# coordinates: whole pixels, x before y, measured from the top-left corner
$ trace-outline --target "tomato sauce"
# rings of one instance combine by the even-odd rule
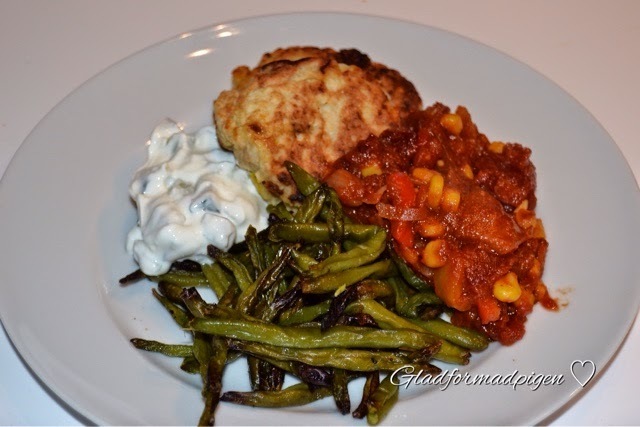
[[[394,248],[415,271],[434,286],[435,292],[453,310],[452,323],[483,331],[491,338],[504,344],[512,344],[524,336],[526,318],[537,301],[550,310],[558,308],[541,279],[548,245],[542,222],[535,216],[536,196],[536,171],[530,160],[531,150],[517,143],[492,142],[478,130],[466,108],[458,107],[454,113],[445,105],[437,103],[425,110],[413,114],[404,129],[384,131],[379,137],[371,136],[335,162],[325,181],[336,190],[349,216],[358,222],[376,224],[387,227]]]

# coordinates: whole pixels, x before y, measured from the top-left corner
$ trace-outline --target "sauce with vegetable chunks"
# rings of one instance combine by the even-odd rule
[[[345,207],[346,214],[358,222],[381,225],[387,228],[395,250],[417,273],[434,286],[435,292],[453,310],[452,323],[482,331],[492,339],[507,345],[516,342],[524,335],[526,318],[537,301],[549,309],[557,309],[557,304],[550,296],[541,279],[548,245],[542,222],[535,215],[536,170],[530,159],[531,150],[517,143],[492,142],[478,130],[466,108],[458,107],[454,113],[445,105],[437,103],[424,110],[413,114],[405,129],[384,131],[379,137],[371,136],[335,162],[330,173],[324,179],[338,194]]]

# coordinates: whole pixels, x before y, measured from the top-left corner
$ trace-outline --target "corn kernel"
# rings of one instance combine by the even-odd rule
[[[445,241],[441,239],[437,239],[429,242],[425,247],[422,253],[422,261],[427,267],[434,268],[438,268],[444,266],[446,262],[446,259],[444,255]]]
[[[493,293],[494,297],[500,301],[510,303],[508,302],[513,302],[520,298],[522,291],[518,282],[516,274],[512,272],[510,272],[495,282],[493,288]]]
[[[427,168],[417,167],[412,170],[412,176],[416,179],[424,183],[428,183],[430,180],[437,172]]]
[[[439,123],[448,131],[454,135],[459,135],[462,130],[463,126],[462,118],[458,115],[454,113],[449,113],[443,115]]]
[[[382,170],[378,164],[371,164],[361,169],[361,174],[364,178],[365,177],[373,175],[378,175],[382,174]]]
[[[447,188],[443,190],[443,195],[441,203],[442,209],[446,212],[453,212],[457,211],[460,201],[460,193],[458,190],[451,188]]]
[[[436,174],[430,179],[428,187],[427,204],[432,208],[436,209],[439,205],[442,197],[444,185],[444,177],[440,174]]]
[[[433,238],[442,236],[445,232],[445,225],[436,220],[428,221],[430,220],[426,220],[418,223],[417,231],[422,237],[429,238]]]
[[[465,164],[462,169],[463,173],[467,178],[472,179],[474,178],[473,170],[469,164]]]
[[[497,154],[501,154],[503,152],[504,146],[505,144],[502,142],[496,141],[490,143],[488,149],[493,152]]]

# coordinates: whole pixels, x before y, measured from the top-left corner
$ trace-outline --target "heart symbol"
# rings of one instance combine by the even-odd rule
[[[589,360],[581,361],[583,360],[575,360],[571,363],[570,368],[571,372],[575,380],[583,387],[587,385],[594,376],[596,372],[596,367],[593,361]],[[581,378],[586,376],[586,378],[583,382],[579,377],[580,376]]]

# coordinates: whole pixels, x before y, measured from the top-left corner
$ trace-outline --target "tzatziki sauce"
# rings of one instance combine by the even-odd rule
[[[266,202],[259,196],[247,172],[237,166],[233,154],[219,147],[214,127],[206,126],[192,134],[185,133],[175,122],[167,119],[160,123],[154,130],[148,143],[148,157],[146,162],[135,174],[130,186],[129,192],[138,209],[138,223],[128,234],[126,247],[145,274],[155,276],[167,272],[175,260],[190,259],[200,262],[212,262],[207,256],[207,246],[211,244],[226,251],[235,243],[243,240],[248,227],[252,225],[259,231],[267,227]]]

